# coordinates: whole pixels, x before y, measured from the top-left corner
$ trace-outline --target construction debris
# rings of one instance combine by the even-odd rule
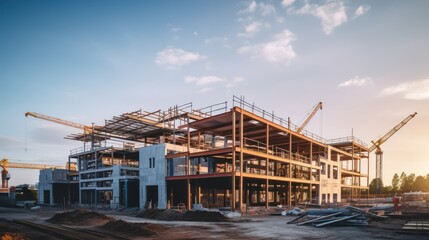
[[[417,221],[410,221],[405,224],[404,225],[402,228],[404,230],[411,230],[424,231],[428,233],[429,233],[429,221],[425,221],[423,220],[419,221],[415,220]]]
[[[298,217],[286,223],[289,224],[295,223],[298,225],[304,225],[311,224],[317,227],[321,227],[329,225],[343,225],[360,226],[364,226],[368,225],[368,220],[384,220],[388,218],[384,216],[379,216],[366,211],[362,209],[350,206],[342,208],[314,209],[310,209],[301,213]]]
[[[286,212],[287,211],[283,211],[282,214],[283,216],[286,215],[296,216],[301,215],[304,211],[303,209],[296,207],[298,208],[295,208]]]

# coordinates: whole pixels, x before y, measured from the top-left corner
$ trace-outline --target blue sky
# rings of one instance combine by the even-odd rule
[[[23,117],[26,111],[38,112],[89,125],[93,122],[99,125],[114,115],[139,109],[151,110],[164,109],[173,105],[191,102],[200,107],[232,99],[232,95],[243,95],[249,101],[284,118],[290,117],[294,123],[301,123],[317,102],[324,101],[324,110],[315,117],[307,129],[328,139],[351,135],[352,129],[355,135],[368,143],[384,134],[408,115],[417,111],[417,117],[384,144],[384,179],[388,184],[395,172],[429,174],[427,146],[429,134],[429,60],[428,1],[272,1],[0,1],[0,111],[0,157],[16,161],[64,164],[70,149],[79,147],[80,143],[62,139],[68,134],[80,131],[36,119]],[[11,185],[37,182],[38,171],[11,169]],[[372,155],[371,172],[373,178],[376,158]]]

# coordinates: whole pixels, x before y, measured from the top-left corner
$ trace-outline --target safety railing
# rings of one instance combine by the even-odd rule
[[[92,147],[90,144],[85,144],[84,146],[73,149],[70,150],[70,155],[72,155],[84,152],[106,148],[112,147],[118,149],[132,151],[144,146],[145,145],[141,143],[114,141],[103,141],[95,143]]]
[[[244,142],[243,140],[244,147],[249,149],[258,151],[262,152],[266,152],[267,149],[266,144],[252,139],[247,138],[243,138]]]
[[[228,108],[227,107],[227,101],[226,101],[224,102],[223,102],[215,104],[202,108],[195,110],[192,111],[193,114],[203,117],[208,117],[212,116],[216,114],[227,112]]]
[[[294,124],[289,121],[275,115],[274,111],[270,112],[256,106],[245,101],[243,97],[238,98],[240,97],[233,96],[233,104],[234,108],[236,106],[241,108],[267,120],[280,125],[281,126],[285,127],[293,131],[298,132],[299,126],[298,126]],[[315,134],[306,130],[302,130],[300,133],[303,135],[322,143],[326,143],[327,140],[322,137]]]

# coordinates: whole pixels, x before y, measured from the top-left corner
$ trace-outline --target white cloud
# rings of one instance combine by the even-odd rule
[[[296,0],[282,0],[281,4],[282,4],[283,7],[288,7],[292,5],[295,1]]]
[[[194,84],[197,86],[202,86],[209,85],[214,83],[226,81],[224,80],[226,79],[222,78],[216,76],[210,75],[208,76],[197,77],[193,76],[186,76],[185,78],[185,82],[189,84],[193,83]]]
[[[263,25],[260,21],[254,21],[245,26],[245,32],[243,33],[238,33],[237,36],[242,37],[251,37],[261,30],[261,29]]]
[[[227,37],[215,37],[211,38],[208,38],[204,40],[204,43],[207,45],[219,45],[226,48],[230,48],[229,41]]]
[[[198,32],[197,33],[196,31],[192,33],[196,36],[198,36]]]
[[[159,52],[158,51],[155,61],[158,65],[164,65],[168,67],[172,67],[175,68],[188,64],[192,62],[198,61],[206,58],[205,56],[201,55],[198,53],[188,52],[184,50],[176,48],[171,48],[171,47]]]
[[[244,82],[245,79],[244,78],[240,76],[237,76],[233,78],[231,82],[230,80],[226,85],[227,86],[225,87],[229,89],[234,87],[238,85],[243,82]]]
[[[399,94],[405,99],[414,100],[425,100],[429,99],[429,79],[424,79],[424,80],[408,82],[403,83],[399,84],[383,89],[380,93],[381,96],[386,96],[390,95]]]
[[[208,92],[212,90],[213,90],[213,88],[207,87],[197,90],[198,93],[203,93]]]
[[[300,14],[309,14],[319,18],[321,21],[324,33],[328,35],[337,27],[348,21],[347,20],[347,16],[345,7],[342,1],[329,1],[323,5],[311,4],[307,2],[302,8],[295,11],[295,13]]]
[[[353,19],[354,17],[354,19],[366,13],[370,8],[371,7],[367,6],[362,5],[360,6],[356,9]]]
[[[181,31],[182,29],[178,27],[173,27],[169,30],[176,33],[177,32]]]
[[[362,87],[367,85],[371,83],[371,79],[370,77],[360,78],[359,76],[355,76],[355,77],[339,84],[338,87],[352,87],[350,86]]]
[[[229,90],[229,89],[233,88],[242,84],[245,80],[243,77],[239,76],[234,77],[231,79],[224,78],[212,75],[208,75],[210,76],[202,76],[198,77],[194,76],[186,76],[185,79],[185,83],[194,85],[198,88],[197,91],[199,93],[203,93],[214,90],[215,88],[219,86],[220,83],[225,84],[224,87]]]
[[[251,13],[255,12],[255,11],[257,7],[257,3],[254,1],[252,1],[247,8],[239,11],[238,14],[247,13]]]
[[[282,32],[274,36],[273,40],[268,42],[254,45],[244,46],[238,49],[238,53],[243,54],[250,54],[254,57],[258,58],[262,58],[270,62],[284,62],[288,63],[297,56],[293,49],[291,43],[296,40],[295,34],[286,29]]]
[[[281,16],[277,16],[276,8],[271,4],[262,2],[257,4],[254,0],[249,6],[249,7],[244,10],[239,11],[239,14],[247,13],[247,17],[239,17],[237,20],[242,23],[244,28],[244,32],[238,33],[237,32],[237,36],[242,37],[251,37],[255,35],[255,33],[260,32],[264,28],[270,28],[271,26],[270,22],[274,21],[278,23],[282,23],[285,19]]]
[[[276,10],[273,5],[269,4],[265,4],[261,2],[259,5],[261,10],[261,15],[263,16],[267,16],[272,14],[276,14]]]
[[[250,12],[254,12],[256,9],[257,5],[255,1],[252,1],[248,7],[248,11]]]
[[[259,32],[262,25],[262,23],[258,21],[255,21],[251,23],[245,27],[245,29],[246,33],[251,34],[258,32]]]

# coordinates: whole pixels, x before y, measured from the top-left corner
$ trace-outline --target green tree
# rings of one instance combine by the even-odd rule
[[[412,191],[424,191],[425,187],[426,180],[423,176],[420,176],[416,177],[416,178],[412,184]]]
[[[415,180],[415,174],[413,173],[406,177],[406,178],[402,185],[402,191],[405,192],[409,192],[413,190],[412,187],[413,184]]]
[[[377,185],[378,181],[381,181],[382,192],[384,192],[383,184],[382,181],[378,178],[374,178],[371,182],[369,186],[369,193],[372,194],[376,194],[377,192]]]
[[[402,171],[400,178],[400,191],[403,192],[404,192],[404,187],[407,180],[407,175],[403,172]]]
[[[387,193],[394,193],[392,186],[384,186],[382,189],[382,193],[386,194]]]
[[[427,174],[425,178],[425,182],[424,187],[422,191],[427,192],[429,192],[429,174]]]
[[[399,174],[395,173],[392,179],[392,192],[397,192],[399,189],[399,184],[400,180],[398,175]]]

